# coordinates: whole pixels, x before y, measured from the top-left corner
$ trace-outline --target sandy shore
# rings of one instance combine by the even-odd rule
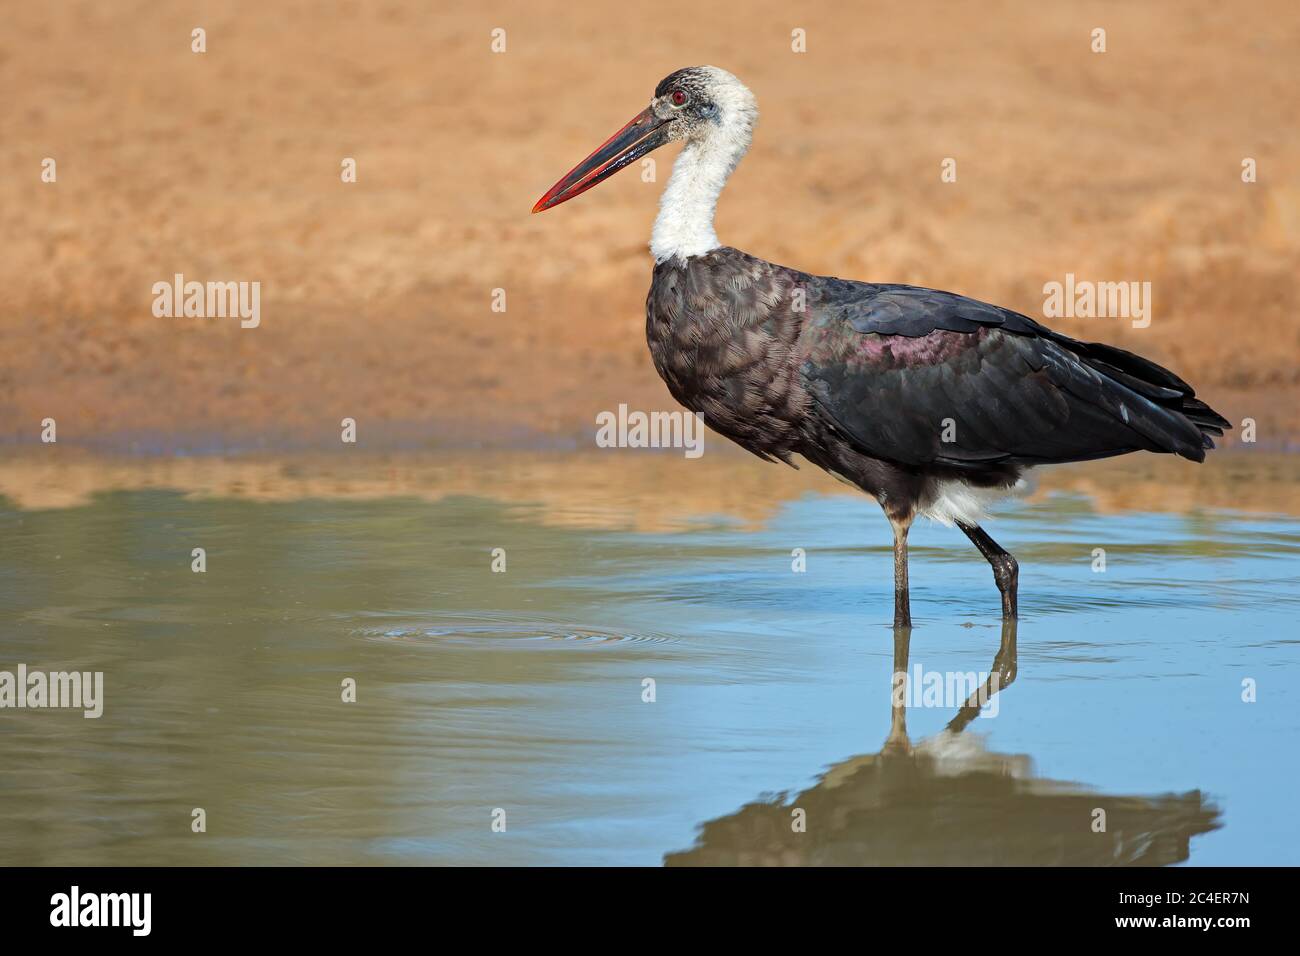
[[[225,3],[22,4],[8,11],[0,43],[0,232],[1,236],[0,441],[36,443],[43,418],[56,418],[60,443],[116,450],[307,449],[337,445],[340,419],[351,416],[371,449],[463,444],[589,446],[596,412],[624,403],[643,410],[675,407],[650,366],[643,338],[648,233],[672,151],[661,152],[655,184],[628,172],[547,216],[528,215],[536,196],[645,103],[659,77],[680,66],[714,61],[747,80],[764,110],[754,151],[735,176],[719,208],[718,233],[728,243],[813,272],[947,288],[1042,317],[1044,284],[1064,277],[1152,283],[1152,323],[1141,329],[1120,318],[1052,320],[1070,334],[1122,344],[1172,366],[1233,420],[1256,418],[1261,447],[1288,448],[1300,434],[1300,310],[1295,307],[1300,248],[1299,13],[1283,0],[1230,9],[1212,3],[804,5],[666,2],[618,7],[589,3],[338,3],[335,16],[310,3]],[[156,318],[151,287],[174,276],[261,283],[261,325],[243,330],[234,319]],[[190,52],[193,27],[207,29],[207,53]],[[1091,52],[1090,31],[1107,29],[1107,53]],[[357,159],[357,183],[340,182],[341,161]],[[1258,182],[1241,182],[1242,158],[1257,160]],[[940,162],[956,158],[957,182],[940,182]],[[491,53],[491,30],[506,29],[506,53]],[[807,53],[790,52],[794,28],[806,30]],[[57,182],[40,180],[45,157],[57,159]],[[493,312],[493,289],[506,290],[506,312]]]
[[[50,447],[13,453],[0,473],[0,502],[24,511],[84,506],[97,495],[120,491],[158,490],[199,498],[231,498],[273,502],[309,499],[352,500],[410,497],[431,501],[453,496],[482,497],[526,507],[536,521],[554,525],[647,531],[678,529],[703,520],[722,518],[753,527],[763,526],[785,503],[807,494],[859,495],[808,465],[798,470],[759,462],[742,453],[721,448],[693,461],[673,452],[591,451],[576,454],[475,451],[432,454],[326,454],[175,457],[99,455]],[[1166,456],[1143,455],[1031,472],[1030,500],[1061,492],[1084,495],[1103,514],[1130,511],[1182,513],[1221,509],[1263,514],[1300,514],[1300,456],[1242,451],[1224,453],[1202,467]]]

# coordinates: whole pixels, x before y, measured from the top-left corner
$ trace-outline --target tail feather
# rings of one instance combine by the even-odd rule
[[[1225,418],[1217,413],[1204,402],[1192,396],[1186,396],[1183,401],[1180,411],[1203,431],[1216,436],[1221,436],[1225,429],[1230,429],[1231,425]]]
[[[1203,461],[1206,449],[1215,448],[1212,436],[1223,436],[1224,430],[1232,427],[1229,421],[1196,396],[1193,388],[1171,371],[1134,353],[1101,343],[1089,343],[1066,339],[1069,348],[1089,366],[1146,399],[1159,408],[1178,415],[1200,433],[1200,448],[1196,447],[1176,434],[1179,428],[1162,435],[1167,429],[1154,429],[1158,434],[1149,436],[1162,439],[1165,449],[1195,461]]]

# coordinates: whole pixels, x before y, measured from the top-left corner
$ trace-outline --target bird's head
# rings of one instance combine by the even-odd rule
[[[735,76],[717,67],[701,66],[677,70],[659,82],[649,105],[553,186],[533,207],[533,213],[541,212],[574,198],[660,146],[678,140],[704,147],[719,147],[738,160],[749,144],[758,113],[755,97]]]

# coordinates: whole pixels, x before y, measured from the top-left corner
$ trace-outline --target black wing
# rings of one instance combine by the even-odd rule
[[[809,285],[809,317],[802,334],[802,377],[820,410],[870,456],[912,465],[933,463],[970,468],[1002,462],[1029,464],[1086,460],[1141,450],[1172,452],[1200,462],[1228,422],[1195,397],[1192,388],[1168,370],[1119,348],[1069,339],[1018,313],[951,293],[900,285],[875,285],[825,278]]]

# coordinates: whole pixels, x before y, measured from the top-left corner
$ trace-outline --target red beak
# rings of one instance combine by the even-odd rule
[[[636,116],[554,185],[533,207],[532,212],[538,213],[567,201],[595,186],[632,162],[668,141],[670,137],[665,127],[668,121],[661,119],[649,107]]]

